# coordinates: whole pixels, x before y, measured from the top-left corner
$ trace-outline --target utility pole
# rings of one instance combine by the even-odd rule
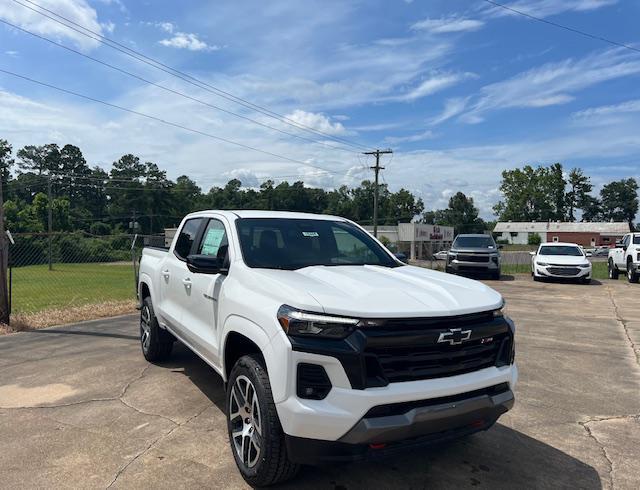
[[[382,150],[376,149],[378,150],[367,152],[363,152],[364,155],[373,155],[376,157],[376,161],[375,166],[369,168],[374,170],[375,177],[374,198],[373,223],[373,233],[374,237],[377,237],[378,210],[379,190],[379,171],[385,168],[380,166],[380,155],[385,154],[390,154],[394,152],[390,149]]]
[[[10,320],[9,299],[7,277],[8,255],[8,242],[5,230],[3,199],[3,179],[2,170],[0,167],[0,323],[8,325]]]
[[[48,265],[50,272],[52,269],[52,191],[51,174],[49,174],[47,183],[48,205]]]

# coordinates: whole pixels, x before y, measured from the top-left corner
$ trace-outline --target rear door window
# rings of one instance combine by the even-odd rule
[[[186,257],[190,254],[204,218],[195,218],[186,221],[178,236],[174,250],[174,254],[181,260],[186,260]]]

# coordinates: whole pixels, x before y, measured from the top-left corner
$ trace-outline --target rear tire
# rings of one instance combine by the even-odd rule
[[[300,467],[290,461],[287,454],[284,434],[275,407],[267,372],[259,357],[252,355],[248,355],[240,358],[232,369],[227,385],[226,404],[227,421],[230,445],[237,466],[244,480],[253,487],[261,487],[283,482],[294,477]]]
[[[152,362],[164,361],[170,357],[174,341],[174,337],[168,332],[160,327],[154,312],[151,299],[148,295],[143,301],[142,307],[140,311],[140,338],[142,351],[144,356],[147,361]]]
[[[609,259],[608,264],[608,271],[609,279],[613,280],[617,280],[619,276],[619,271],[615,265],[612,259]]]
[[[627,265],[627,278],[629,283],[638,283],[640,278],[640,276],[637,271],[633,268],[633,264],[631,260],[628,260]]]

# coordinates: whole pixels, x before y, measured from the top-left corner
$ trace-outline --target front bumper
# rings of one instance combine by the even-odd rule
[[[488,262],[477,262],[463,261],[456,259],[448,261],[448,268],[453,271],[458,272],[494,272],[500,270],[500,262],[497,263],[492,260]]]
[[[326,441],[286,435],[286,442],[289,456],[293,461],[303,464],[317,464],[375,458],[413,447],[437,443],[457,438],[490,428],[500,416],[513,407],[514,396],[507,383],[489,388],[452,397],[446,397],[418,402],[375,407],[357,422],[346,434],[336,441]],[[380,415],[386,412],[391,415]]]
[[[321,400],[301,399],[295,395],[295,379],[290,380],[289,396],[275,405],[285,434],[302,438],[330,441],[339,441],[361,422],[374,407],[435,399],[462,395],[505,383],[512,391],[518,379],[518,371],[515,364],[502,367],[491,367],[462,375],[417,381],[394,383],[384,387],[360,390],[352,389],[342,367],[337,359],[325,356],[294,352],[294,366],[299,362],[309,362],[322,365],[325,369],[333,386],[327,397]]]
[[[536,275],[540,277],[545,277],[563,279],[572,279],[591,278],[592,272],[592,267],[587,267],[583,268],[571,266],[541,266],[536,263],[535,268]],[[563,272],[562,269],[576,269],[571,273]]]

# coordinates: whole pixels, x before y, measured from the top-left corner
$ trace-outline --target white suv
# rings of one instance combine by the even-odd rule
[[[517,370],[514,361],[514,323],[502,313],[504,302],[500,294],[479,282],[401,263],[359,225],[341,217],[266,211],[203,211],[186,216],[169,249],[144,248],[139,276],[141,352],[152,363],[167,359],[177,338],[210,365],[225,380],[229,441],[238,469],[249,484],[260,487],[282,481],[294,475],[300,464],[359,460],[422,444],[433,443],[487,429],[513,405]]]

